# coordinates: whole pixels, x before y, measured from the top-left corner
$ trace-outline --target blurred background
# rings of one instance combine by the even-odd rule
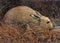
[[[10,9],[17,6],[25,5],[30,7],[40,12],[41,14],[50,18],[55,26],[60,26],[60,1],[58,0],[0,0],[0,20],[2,20],[6,12]]]

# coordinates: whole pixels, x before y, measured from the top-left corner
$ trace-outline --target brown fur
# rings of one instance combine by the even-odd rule
[[[10,9],[5,15],[4,19],[3,20],[6,24],[10,25],[13,24],[11,25],[15,24],[13,25],[19,25],[19,27],[22,25],[29,24],[30,28],[31,26],[32,28],[38,26],[36,27],[48,28],[52,28],[53,26],[51,20],[49,18],[42,15],[37,11],[32,9],[32,8],[25,6],[17,6],[17,7]],[[39,18],[34,19],[34,15],[37,15]],[[38,19],[40,20],[37,20]],[[50,23],[47,23],[48,22]]]

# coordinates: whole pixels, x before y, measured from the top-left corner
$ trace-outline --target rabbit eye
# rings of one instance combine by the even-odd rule
[[[47,24],[50,23],[48,20]]]

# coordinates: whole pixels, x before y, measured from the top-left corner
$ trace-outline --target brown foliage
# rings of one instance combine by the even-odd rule
[[[59,40],[59,36],[60,32],[59,34],[60,30],[59,32],[60,29],[56,29],[50,30],[45,28],[43,29],[39,27],[40,28],[35,27],[31,28],[30,29],[29,24],[26,29],[17,27],[18,26],[12,26],[8,25],[8,27],[6,24],[2,24],[0,27],[0,43],[58,43],[59,42],[58,38]]]
[[[30,29],[28,26],[25,32],[20,29],[20,28],[8,26],[4,25],[6,26],[0,26],[0,43],[50,43],[48,42],[53,43],[58,43],[59,40],[58,40],[60,37],[59,36],[60,32],[59,34],[60,30],[60,29],[54,29],[49,31],[48,29],[44,29],[38,28]],[[21,30],[23,33],[24,34],[21,34]],[[22,27],[22,29],[23,29],[23,28]]]
[[[4,27],[0,27],[0,43],[18,43],[19,40],[21,35],[20,34],[18,29],[16,28],[11,27],[7,27],[3,26]]]

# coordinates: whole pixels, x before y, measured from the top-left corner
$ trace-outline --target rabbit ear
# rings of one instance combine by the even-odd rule
[[[40,21],[40,17],[36,14],[30,14],[31,17],[39,21]]]
[[[36,14],[40,17],[42,16],[39,12],[35,10]]]

